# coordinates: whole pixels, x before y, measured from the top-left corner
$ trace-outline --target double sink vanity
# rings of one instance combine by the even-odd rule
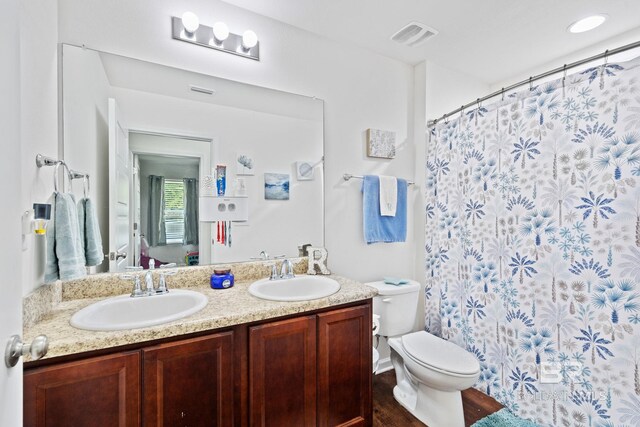
[[[168,280],[169,292],[164,295],[130,298],[131,282],[122,280],[115,274],[94,275],[84,279],[45,286],[25,299],[25,339],[30,340],[41,333],[47,335],[50,343],[48,354],[40,360],[25,362],[24,373],[24,424],[55,426],[83,425],[112,426],[249,426],[299,426],[372,425],[371,380],[372,350],[371,319],[371,299],[377,292],[362,284],[337,276],[305,276],[307,258],[294,259],[295,278],[269,281],[269,267],[261,262],[232,264],[237,281],[234,287],[222,290],[210,289],[208,282],[214,266],[183,268]]]

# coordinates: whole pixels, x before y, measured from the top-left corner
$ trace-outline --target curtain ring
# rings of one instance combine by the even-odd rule
[[[477,109],[479,110],[481,107],[481,103],[480,98],[477,98],[476,105],[477,103]]]
[[[533,91],[533,79],[532,75],[529,79],[529,90],[532,91]]]
[[[464,107],[466,106],[462,105],[460,108],[460,118],[463,118],[464,116]]]
[[[444,113],[442,120],[443,118],[444,123],[447,124],[449,123],[448,118],[449,117],[445,114]]]
[[[604,64],[602,65],[606,66],[608,62],[608,60],[609,50],[607,50],[609,49],[605,50],[604,57]]]
[[[505,89],[506,88],[502,87],[501,92],[501,101],[504,101],[505,95]]]

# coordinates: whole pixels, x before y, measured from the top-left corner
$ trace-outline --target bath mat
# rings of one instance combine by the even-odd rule
[[[516,416],[506,409],[504,408],[497,412],[483,418],[472,425],[471,427],[539,427],[538,425],[531,421],[520,418]]]

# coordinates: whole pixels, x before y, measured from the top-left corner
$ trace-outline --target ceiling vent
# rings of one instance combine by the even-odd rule
[[[418,22],[411,22],[394,34],[390,39],[394,41],[412,47],[419,45],[432,37],[438,34],[438,31],[423,24]]]

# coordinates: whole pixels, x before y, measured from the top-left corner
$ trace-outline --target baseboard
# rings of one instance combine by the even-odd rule
[[[376,371],[376,374],[380,374],[388,371],[393,369],[393,367],[391,363],[390,357],[380,359],[378,363],[378,367]]]

